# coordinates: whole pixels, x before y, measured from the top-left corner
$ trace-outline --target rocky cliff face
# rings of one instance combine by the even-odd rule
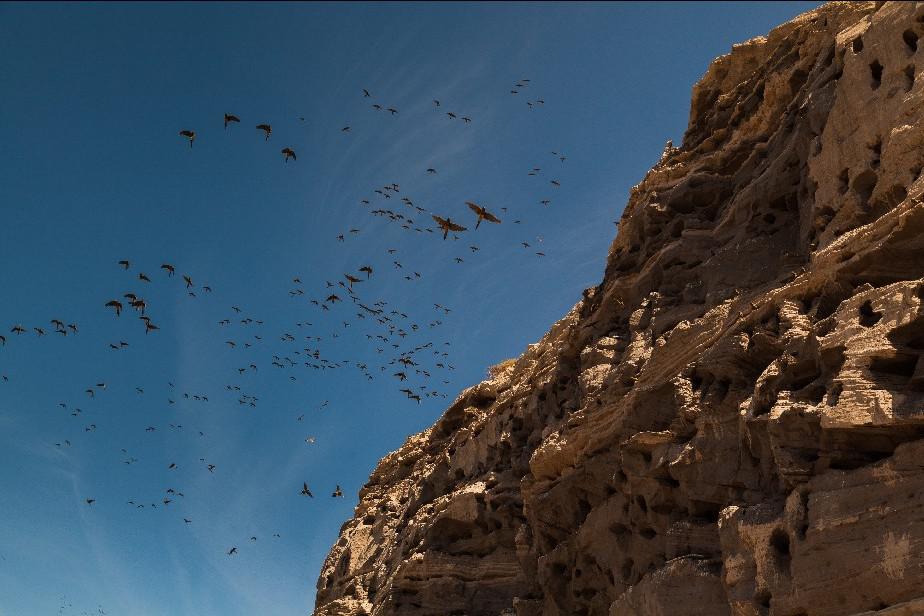
[[[608,257],[605,278],[510,368],[461,394],[436,424],[381,461],[364,490],[354,518],[344,526],[319,579],[316,615],[767,615],[924,614],[924,202],[924,76],[922,4],[831,3],[744,44],[714,62],[693,92],[689,126],[681,148],[672,148],[634,189]]]

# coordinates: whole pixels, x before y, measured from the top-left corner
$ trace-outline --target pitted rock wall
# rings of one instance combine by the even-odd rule
[[[681,148],[672,148],[633,190],[607,260],[605,279],[507,370],[463,392],[437,423],[382,460],[361,492],[355,517],[345,524],[318,581],[316,615],[712,616],[924,615],[924,202],[924,50],[924,7],[919,3],[830,3],[739,46],[713,63],[693,91],[689,124]]]

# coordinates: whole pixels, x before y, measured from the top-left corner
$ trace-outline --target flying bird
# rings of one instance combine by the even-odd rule
[[[160,266],[160,270],[161,269],[165,270],[168,274],[168,276],[172,277],[175,273],[175,269],[173,265],[167,264],[165,263]]]
[[[116,316],[120,316],[123,307],[122,303],[116,300],[111,300],[104,305],[107,307],[113,307],[116,313]]]
[[[449,231],[465,231],[466,228],[452,222],[451,219],[444,219],[435,215],[431,215],[434,220],[444,232],[443,239],[446,239]]]
[[[190,148],[192,148],[196,135],[195,131],[189,130],[181,130],[178,135],[188,138],[189,142]]]
[[[240,119],[236,116],[232,114],[224,113],[224,128],[227,129],[229,123],[239,123]]]
[[[272,127],[268,124],[257,124],[256,129],[264,131],[265,135],[265,141],[269,139],[272,131]]]
[[[332,497],[336,498],[339,497],[343,498],[343,494],[340,486],[338,485],[337,485],[335,491],[332,493]]]
[[[479,227],[482,220],[486,220],[493,223],[501,223],[501,220],[489,212],[483,207],[471,202],[466,202],[466,204],[478,217],[476,224],[476,229]]]
[[[291,148],[287,147],[281,150],[281,152],[284,156],[284,162],[287,162],[290,157],[294,160],[297,160],[295,152]]]
[[[300,493],[301,495],[308,496],[313,498],[313,494],[312,493],[308,487],[306,482],[303,482],[303,487]]]

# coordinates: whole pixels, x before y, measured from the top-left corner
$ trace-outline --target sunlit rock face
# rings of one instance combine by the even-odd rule
[[[354,519],[345,524],[319,578],[316,615],[418,615],[615,616],[924,614],[924,203],[924,74],[924,5],[868,2],[824,5],[716,59],[693,91],[689,126],[681,148],[672,148],[633,190],[607,261],[605,278],[511,366],[461,394],[437,423],[382,460],[362,492]]]

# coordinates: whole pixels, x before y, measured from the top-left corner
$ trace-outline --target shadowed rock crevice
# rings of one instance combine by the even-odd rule
[[[682,147],[672,148],[632,191],[600,283],[518,359],[491,371],[491,378],[461,393],[439,421],[382,460],[361,492],[354,519],[345,524],[318,580],[317,615],[693,616],[734,615],[822,616],[924,613],[924,272],[924,101],[915,84],[914,58],[924,26],[924,11],[912,3],[827,4],[717,58],[693,90],[689,123]]]

